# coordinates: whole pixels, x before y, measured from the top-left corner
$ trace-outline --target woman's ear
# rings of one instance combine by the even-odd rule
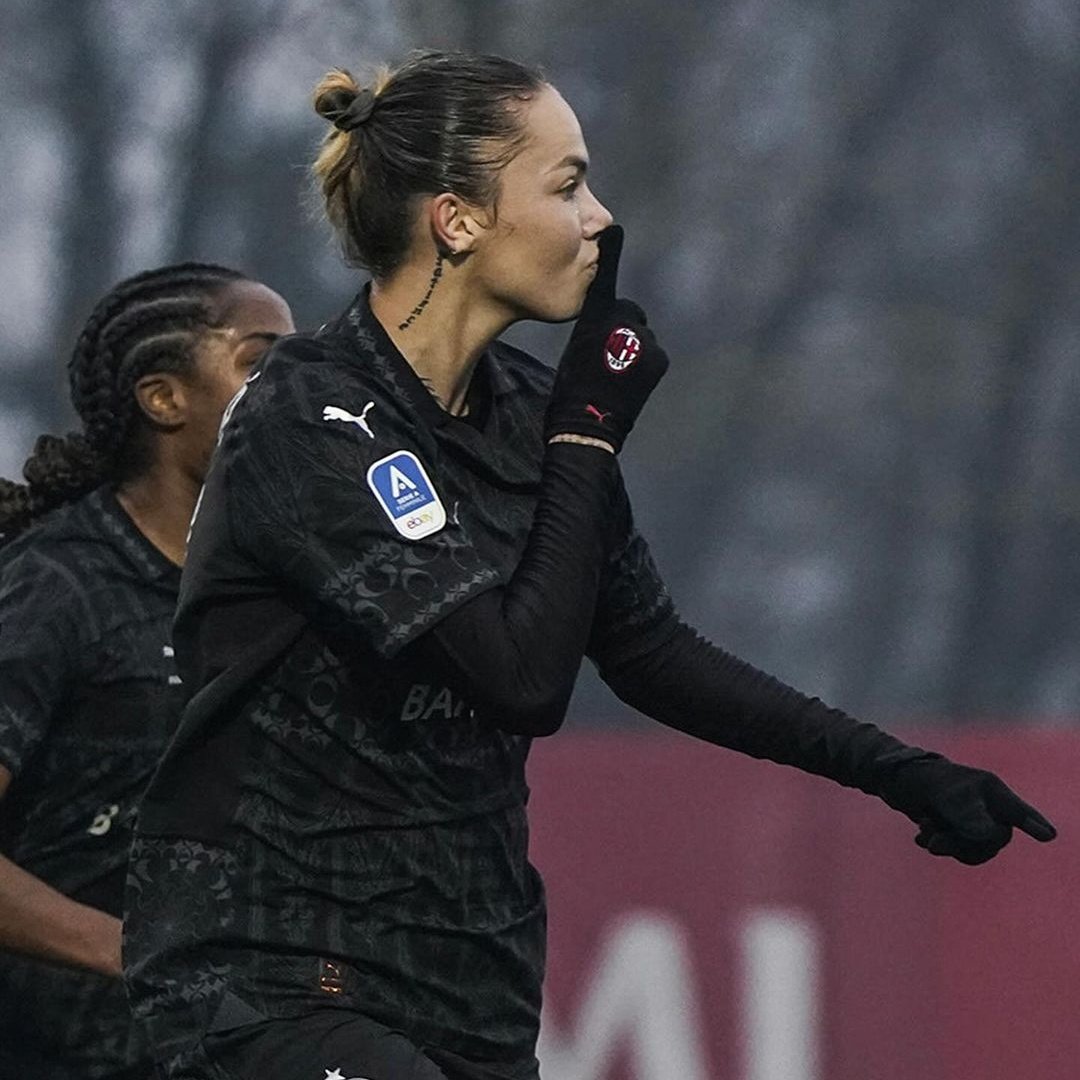
[[[453,193],[444,192],[432,198],[429,207],[429,218],[433,237],[438,252],[445,257],[464,255],[473,250],[477,242],[490,226],[487,213],[470,204]]]
[[[171,373],[155,373],[143,376],[135,383],[134,392],[140,411],[156,426],[168,429],[175,429],[183,426],[188,417],[189,402],[183,382]]]

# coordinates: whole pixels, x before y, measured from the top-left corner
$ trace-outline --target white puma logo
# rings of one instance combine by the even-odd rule
[[[322,420],[327,421],[339,421],[356,424],[372,439],[376,438],[366,419],[368,413],[374,406],[375,402],[371,401],[364,406],[360,415],[355,415],[337,406],[329,405],[325,406],[322,413]]]

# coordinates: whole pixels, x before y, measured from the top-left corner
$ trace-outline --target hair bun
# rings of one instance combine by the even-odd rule
[[[334,124],[341,131],[350,132],[364,124],[371,116],[377,100],[374,92],[369,88],[362,88],[351,94],[346,90],[339,91],[333,96],[338,99],[330,103],[331,107],[323,112],[324,116]]]

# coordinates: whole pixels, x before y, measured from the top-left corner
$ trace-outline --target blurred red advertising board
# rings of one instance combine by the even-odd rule
[[[1080,900],[1080,802],[1073,796],[1080,774],[1080,735],[1030,730],[957,736],[931,732],[910,740],[995,771],[1057,823],[1062,836],[1044,847],[1020,835],[994,862],[975,869],[928,856],[913,844],[914,826],[878,801],[804,774],[712,748],[675,734],[565,735],[536,743],[531,764],[533,858],[546,877],[550,904],[549,966],[541,1057],[545,1080],[1075,1080],[1080,1074],[1080,938],[1075,928]]]

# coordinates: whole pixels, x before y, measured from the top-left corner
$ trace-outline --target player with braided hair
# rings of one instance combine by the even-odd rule
[[[281,301],[262,286],[247,280],[236,270],[199,263],[185,263],[151,270],[123,281],[98,302],[82,330],[68,364],[71,400],[85,430],[62,437],[41,435],[24,467],[24,486],[0,479],[0,538],[9,539],[45,511],[89,492],[107,479],[120,483],[145,473],[150,462],[152,437],[175,429],[161,410],[168,400],[163,375],[177,376],[191,367],[193,338],[231,332],[207,298],[220,293],[229,313],[239,303],[264,300],[281,313]],[[230,391],[232,378],[215,388],[218,400]],[[144,477],[142,488],[155,488],[153,477]],[[189,419],[183,443],[192,435]]]
[[[148,271],[119,283],[91,312],[69,360],[71,399],[83,428],[62,438],[42,435],[24,467],[25,484],[0,481],[0,915],[0,1076],[142,1080],[152,1069],[132,1026],[119,975],[123,881],[136,805],[181,707],[183,693],[170,642],[186,533],[224,409],[272,340],[293,330],[289,309],[276,293],[230,268],[188,262]]]

